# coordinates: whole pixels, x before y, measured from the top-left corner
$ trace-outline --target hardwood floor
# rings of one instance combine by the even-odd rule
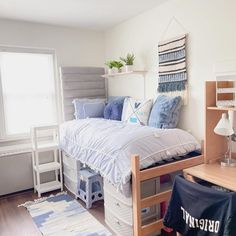
[[[17,207],[18,205],[36,198],[38,197],[31,191],[30,192],[26,192],[10,196],[4,197],[0,199],[0,235],[3,236],[11,236],[15,235],[20,236],[39,236],[41,235],[36,226],[33,222],[31,217],[28,213],[25,208],[21,207],[19,208]]]
[[[37,227],[34,223],[30,215],[24,207],[18,207],[18,205],[37,198],[37,195],[32,192],[34,191],[26,191],[18,194],[9,195],[4,197],[0,197],[0,236],[40,236],[41,234]],[[104,211],[103,202],[101,201],[93,204],[93,208],[88,211],[109,229],[109,227],[105,225],[104,216]],[[162,235],[166,235],[170,236],[171,234],[162,233]],[[44,194],[43,196],[48,196],[48,194]],[[83,206],[85,204],[80,201]]]
[[[10,195],[0,198],[0,236],[41,236],[41,234],[37,227],[34,223],[30,215],[24,207],[19,207],[17,206],[28,201],[32,201],[33,199],[37,199],[37,194],[34,194],[33,191],[25,191],[27,192],[22,192],[18,194]],[[95,216],[102,224],[105,224],[104,217],[104,211],[103,202],[101,201],[93,204],[93,208],[89,212]],[[45,194],[41,196],[47,196],[50,194]],[[85,204],[81,202],[82,206]]]

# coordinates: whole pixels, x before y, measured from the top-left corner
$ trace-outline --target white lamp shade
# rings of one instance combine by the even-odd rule
[[[214,127],[214,132],[219,135],[225,136],[229,136],[235,133],[234,132],[234,131],[232,127],[229,119],[228,118],[226,113],[224,113],[223,112],[222,117],[219,121],[215,128]]]

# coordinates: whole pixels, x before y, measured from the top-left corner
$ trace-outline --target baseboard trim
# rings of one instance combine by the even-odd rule
[[[33,193],[33,188],[31,188],[29,189],[23,190],[15,192],[2,195],[0,195],[0,197],[1,199],[6,198],[8,198],[14,196],[19,195],[26,192],[32,191]]]

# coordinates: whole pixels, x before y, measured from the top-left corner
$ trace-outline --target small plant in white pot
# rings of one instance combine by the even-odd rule
[[[123,57],[119,57],[121,58],[119,59],[125,63],[125,68],[124,66],[125,72],[128,72],[133,70],[133,65],[135,57],[133,53],[132,54],[130,53],[129,52],[125,58]]]
[[[121,68],[124,66],[122,62],[120,61],[113,61],[113,67],[116,68],[118,73],[121,72]]]
[[[104,64],[107,66],[108,66],[107,74],[108,72],[108,74],[112,74],[113,73],[114,61],[108,61]]]

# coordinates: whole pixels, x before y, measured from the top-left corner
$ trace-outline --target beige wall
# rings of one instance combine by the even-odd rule
[[[106,60],[116,58],[129,52],[134,52],[136,56],[136,68],[150,71],[146,78],[146,96],[152,98],[156,96],[158,63],[158,42],[163,39],[167,39],[183,33],[188,33],[188,52],[187,56],[188,64],[189,86],[189,97],[188,104],[183,110],[181,117],[181,127],[192,132],[198,139],[202,139],[204,130],[204,80],[212,80],[215,78],[214,69],[216,63],[220,61],[236,59],[236,32],[235,28],[236,16],[235,12],[236,4],[236,0],[169,0],[164,4],[140,15],[113,28],[106,32],[105,36],[106,56]],[[138,76],[136,79],[132,78],[121,78],[109,79],[109,95],[131,95],[143,97],[143,82]],[[173,21],[166,32],[167,27],[173,17],[175,17],[179,23]]]

